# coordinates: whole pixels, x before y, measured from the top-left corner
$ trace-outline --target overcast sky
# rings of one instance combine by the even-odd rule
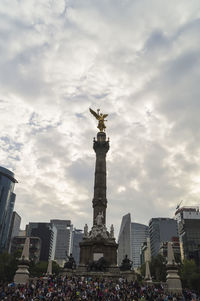
[[[108,200],[107,225],[114,224],[116,237],[124,214],[131,213],[132,221],[147,224],[152,217],[173,217],[176,206],[182,199],[185,206],[200,205],[200,0],[194,0],[58,0],[1,0],[0,5],[0,165],[13,171],[19,183],[15,185],[16,199],[15,210],[22,216],[22,226],[31,221],[48,221],[52,219],[71,219],[75,227],[82,228],[86,222],[91,226],[95,155],[92,148],[93,138],[97,132],[97,124],[94,118],[89,112],[89,107],[109,114],[107,124],[107,135],[110,139],[110,150],[107,156],[107,196]]]

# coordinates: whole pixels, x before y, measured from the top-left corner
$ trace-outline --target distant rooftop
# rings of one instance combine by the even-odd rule
[[[11,171],[1,166],[0,167],[0,174],[1,174],[9,178],[12,182],[17,183],[19,182],[14,178],[14,173]]]
[[[199,207],[197,206],[184,206],[180,208],[175,212],[175,216],[176,215],[179,213],[184,211],[189,212],[199,212]]]

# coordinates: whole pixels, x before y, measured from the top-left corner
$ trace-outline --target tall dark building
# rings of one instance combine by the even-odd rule
[[[30,222],[27,228],[27,236],[32,237],[39,237],[41,241],[40,260],[41,261],[47,261],[50,259],[54,259],[55,255],[56,240],[56,236],[57,232],[56,228],[50,223]]]
[[[159,252],[161,242],[164,242],[171,241],[172,237],[177,237],[178,235],[177,222],[175,219],[169,218],[152,218],[149,223],[150,245],[151,243],[151,255],[152,257],[156,256]]]
[[[21,217],[19,215],[16,211],[13,211],[11,222],[8,238],[7,244],[9,252],[10,252],[11,243],[13,238],[14,237],[19,235],[21,221]]]
[[[80,248],[79,244],[83,239],[83,231],[79,229],[74,228],[76,229],[73,230],[72,237],[72,256],[73,256],[75,260],[77,265],[79,264],[80,258]]]
[[[17,181],[14,177],[14,173],[5,168],[1,167],[0,168],[0,252],[8,248],[8,238],[11,221],[13,211],[15,202],[15,198],[16,196],[13,191],[14,191],[14,186]]]
[[[66,260],[66,254],[69,255],[70,253],[71,246],[72,234],[73,225],[72,225],[70,220],[61,220],[55,219],[50,221],[52,225],[54,225],[56,228],[57,232],[56,239],[55,258],[56,262],[62,266]]]
[[[40,255],[41,241],[39,237],[30,237],[29,255],[29,259],[32,261],[37,262],[40,260]],[[13,254],[17,251],[21,251],[22,252],[26,240],[26,236],[14,236],[11,242],[10,253]]]
[[[180,244],[182,259],[191,259],[195,260],[196,264],[200,266],[200,215],[199,208],[197,207],[182,207],[177,210],[175,214],[176,218],[177,218],[179,235]]]
[[[118,255],[117,253],[118,259],[118,265],[121,265],[122,261],[126,254],[133,262],[133,267],[136,268],[140,266],[141,264],[140,253],[142,244],[146,241],[149,236],[149,233],[148,226],[142,224],[136,223],[131,222],[131,217],[130,213],[129,213],[124,216],[123,216],[120,229],[118,240]]]

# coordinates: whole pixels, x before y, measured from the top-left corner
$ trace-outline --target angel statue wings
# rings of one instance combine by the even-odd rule
[[[99,132],[104,132],[106,128],[105,123],[103,122],[108,121],[104,119],[109,115],[107,114],[98,113],[100,112],[100,109],[97,109],[97,112],[93,111],[90,107],[89,109],[90,111],[95,117],[98,121],[98,125],[97,128],[101,131]]]

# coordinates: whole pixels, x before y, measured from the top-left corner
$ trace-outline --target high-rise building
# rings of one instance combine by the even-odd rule
[[[16,196],[13,191],[14,191],[14,186],[17,181],[14,177],[14,173],[7,169],[3,167],[0,167],[0,253],[8,247],[8,244],[7,244],[9,232],[11,221],[13,211],[15,202],[15,198]]]
[[[149,231],[148,226],[138,223],[131,223],[131,246],[133,266],[135,268],[139,267],[141,264],[140,256],[140,252],[142,244],[146,241],[149,236]]]
[[[160,248],[160,244],[163,242],[167,242],[172,240],[172,237],[177,237],[178,235],[177,222],[175,219],[169,218],[152,218],[149,223],[150,245],[151,243],[151,255],[152,257],[156,256],[159,252]]]
[[[182,259],[194,259],[196,263],[196,264],[200,266],[200,216],[199,207],[182,207],[177,210],[175,214],[178,224],[179,239],[180,241],[181,255]]]
[[[130,260],[132,255],[131,248],[131,216],[129,212],[128,214],[127,214],[123,216],[120,228],[118,239],[118,250],[117,257],[118,265],[120,266],[126,254]]]
[[[41,241],[39,237],[30,237],[29,257],[30,260],[35,262],[36,264],[40,259]],[[14,236],[11,242],[11,249],[10,247],[11,254],[16,253],[14,252],[18,251],[22,252],[26,239],[26,236]]]
[[[55,257],[54,259],[62,266],[64,263],[66,259],[66,254],[69,255],[71,250],[71,245],[72,235],[73,225],[72,225],[70,220],[61,220],[55,219],[50,221],[52,225],[54,225],[55,226],[57,230],[57,234],[55,252]]]
[[[57,230],[55,226],[50,223],[34,222],[32,222],[28,224],[26,231],[27,236],[32,237],[39,237],[41,241],[40,260],[41,261],[47,261],[51,259],[54,260],[55,256],[56,242]]]
[[[21,221],[21,217],[19,215],[16,211],[13,211],[11,222],[8,238],[8,239],[7,243],[9,252],[10,252],[11,242],[13,238],[14,237],[19,235]]]
[[[75,260],[77,265],[79,264],[80,256],[80,248],[79,244],[83,239],[83,231],[79,229],[74,228],[76,229],[73,230],[72,237],[72,256],[73,256]]]
[[[119,234],[118,241],[119,246],[118,247],[118,265],[121,265],[121,263],[126,254],[127,255],[129,256],[127,257],[133,261],[133,267],[136,268],[140,266],[141,264],[141,260],[140,255],[141,247],[144,242],[146,242],[146,239],[149,237],[148,226],[138,223],[132,223],[131,220],[131,216],[129,212],[127,215],[123,216]]]
[[[181,257],[180,248],[179,238],[177,237],[173,237],[171,238],[173,253],[174,251],[175,260],[177,263],[181,261]],[[168,253],[168,242],[161,242],[160,247],[159,254],[160,254],[167,259]]]

